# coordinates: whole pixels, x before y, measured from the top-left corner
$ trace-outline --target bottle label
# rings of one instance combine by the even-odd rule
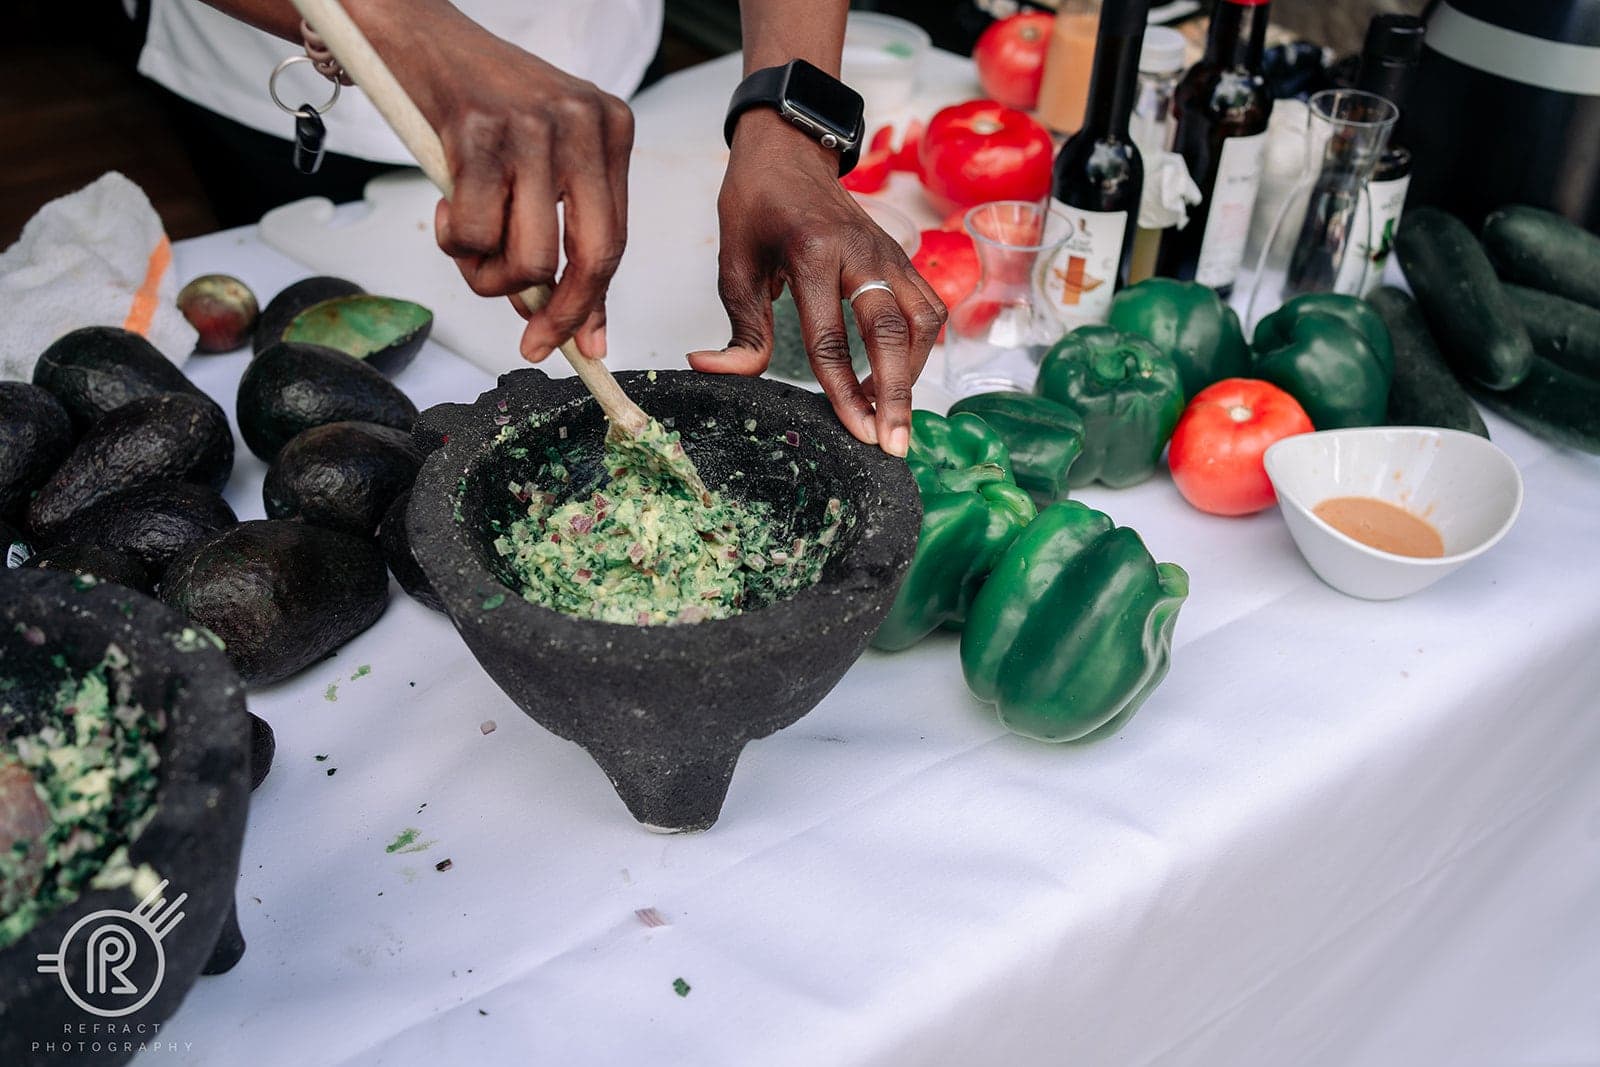
[[[1064,243],[1036,267],[1034,285],[1036,292],[1070,329],[1081,325],[1104,323],[1107,319],[1120,268],[1125,235],[1129,220],[1128,211],[1098,212],[1072,207],[1053,199],[1052,206],[1069,220],[1072,232]]]
[[[1336,292],[1366,296],[1379,287],[1392,249],[1394,234],[1398,227],[1410,181],[1410,174],[1394,179],[1369,182],[1360,198],[1352,221],[1351,236],[1335,285]]]
[[[1266,136],[1265,132],[1255,135],[1230,138],[1224,140],[1195,273],[1195,281],[1216,288],[1232,285],[1239,274],[1261,177],[1261,165]]]

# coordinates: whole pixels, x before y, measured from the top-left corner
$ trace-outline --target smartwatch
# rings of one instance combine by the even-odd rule
[[[739,115],[755,107],[773,107],[788,122],[826,148],[840,151],[840,177],[852,170],[860,154],[865,131],[863,98],[842,82],[804,60],[796,59],[783,66],[760,69],[743,80],[731,97],[724,130],[725,140],[730,147]]]

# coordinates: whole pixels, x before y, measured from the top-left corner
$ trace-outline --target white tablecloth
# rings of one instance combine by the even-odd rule
[[[278,762],[253,803],[238,895],[248,953],[229,975],[201,980],[161,1036],[185,1047],[136,1060],[204,1064],[980,1064],[1452,1067],[1600,1064],[1600,462],[1548,447],[1494,418],[1489,424],[1527,479],[1522,519],[1498,548],[1421,595],[1392,604],[1351,601],[1319,583],[1303,565],[1276,513],[1225,521],[1189,510],[1164,475],[1132,490],[1081,493],[1191,572],[1193,593],[1178,622],[1172,674],[1126,730],[1099,744],[1051,748],[1008,735],[963,689],[954,641],[942,635],[896,657],[869,653],[808,718],[746,749],[719,824],[705,835],[659,838],[637,828],[587,755],[527,720],[481,671],[446,621],[398,594],[381,623],[294,681],[252,694],[251,706],[277,728]],[[623,365],[678,366],[678,351],[646,344],[647,307],[686,328],[650,287],[681,268],[650,235],[655,219],[711,208],[653,202],[636,169],[632,252],[613,295],[613,348]],[[179,274],[231,271],[265,297],[307,271],[241,229],[179,244]],[[490,385],[488,374],[432,344],[398,381],[420,404],[469,398]],[[244,355],[191,359],[190,374],[230,409]],[[262,465],[242,450],[228,494],[242,516],[260,516]],[[714,299],[689,328],[718,335]]]

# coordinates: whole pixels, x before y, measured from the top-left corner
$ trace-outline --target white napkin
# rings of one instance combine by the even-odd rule
[[[143,334],[174,363],[181,363],[194,348],[197,334],[176,307],[177,282],[172,266],[171,246],[159,217],[142,190],[122,174],[110,171],[86,187],[43,206],[26,224],[19,239],[0,255],[0,379],[30,380],[37,357],[51,342],[73,329],[93,325],[119,326]]]
[[[1176,153],[1160,151],[1144,154],[1145,176],[1139,211],[1138,224],[1140,228],[1160,230],[1175,226],[1181,228],[1187,223],[1189,206],[1200,203],[1202,192],[1190,176],[1182,156]]]

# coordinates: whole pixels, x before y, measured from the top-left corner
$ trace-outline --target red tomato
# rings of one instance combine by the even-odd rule
[[[966,233],[941,230],[923,230],[920,236],[920,247],[912,259],[913,266],[934,289],[949,309],[953,308],[976,288],[980,277],[980,266],[974,242]]]
[[[1282,438],[1313,431],[1312,422],[1292,395],[1267,382],[1236,377],[1214,383],[1195,396],[1182,414],[1170,442],[1168,460],[1174,482],[1185,499],[1197,509],[1213,514],[1234,516],[1254,513],[1272,505],[1276,498],[1262,462],[1266,448]]]
[[[861,157],[854,168],[840,179],[841,183],[846,189],[856,192],[868,194],[880,191],[888,182],[893,154],[889,149],[872,148]]]
[[[1029,110],[1036,107],[1041,85],[1046,53],[1054,17],[1051,13],[1031,12],[1018,14],[991,24],[978,39],[973,54],[982,88],[988,96],[1007,106]]]
[[[922,139],[919,157],[921,181],[930,200],[942,214],[957,208],[998,200],[1040,201],[1050,193],[1053,146],[1048,131],[1028,114],[989,100],[976,100],[942,109],[931,119]]]
[[[892,124],[881,127],[871,136],[868,146],[869,154],[881,151],[889,153],[889,169],[894,172],[918,173],[918,154],[924,126],[920,119],[909,119],[897,147],[894,142],[895,128]]]

